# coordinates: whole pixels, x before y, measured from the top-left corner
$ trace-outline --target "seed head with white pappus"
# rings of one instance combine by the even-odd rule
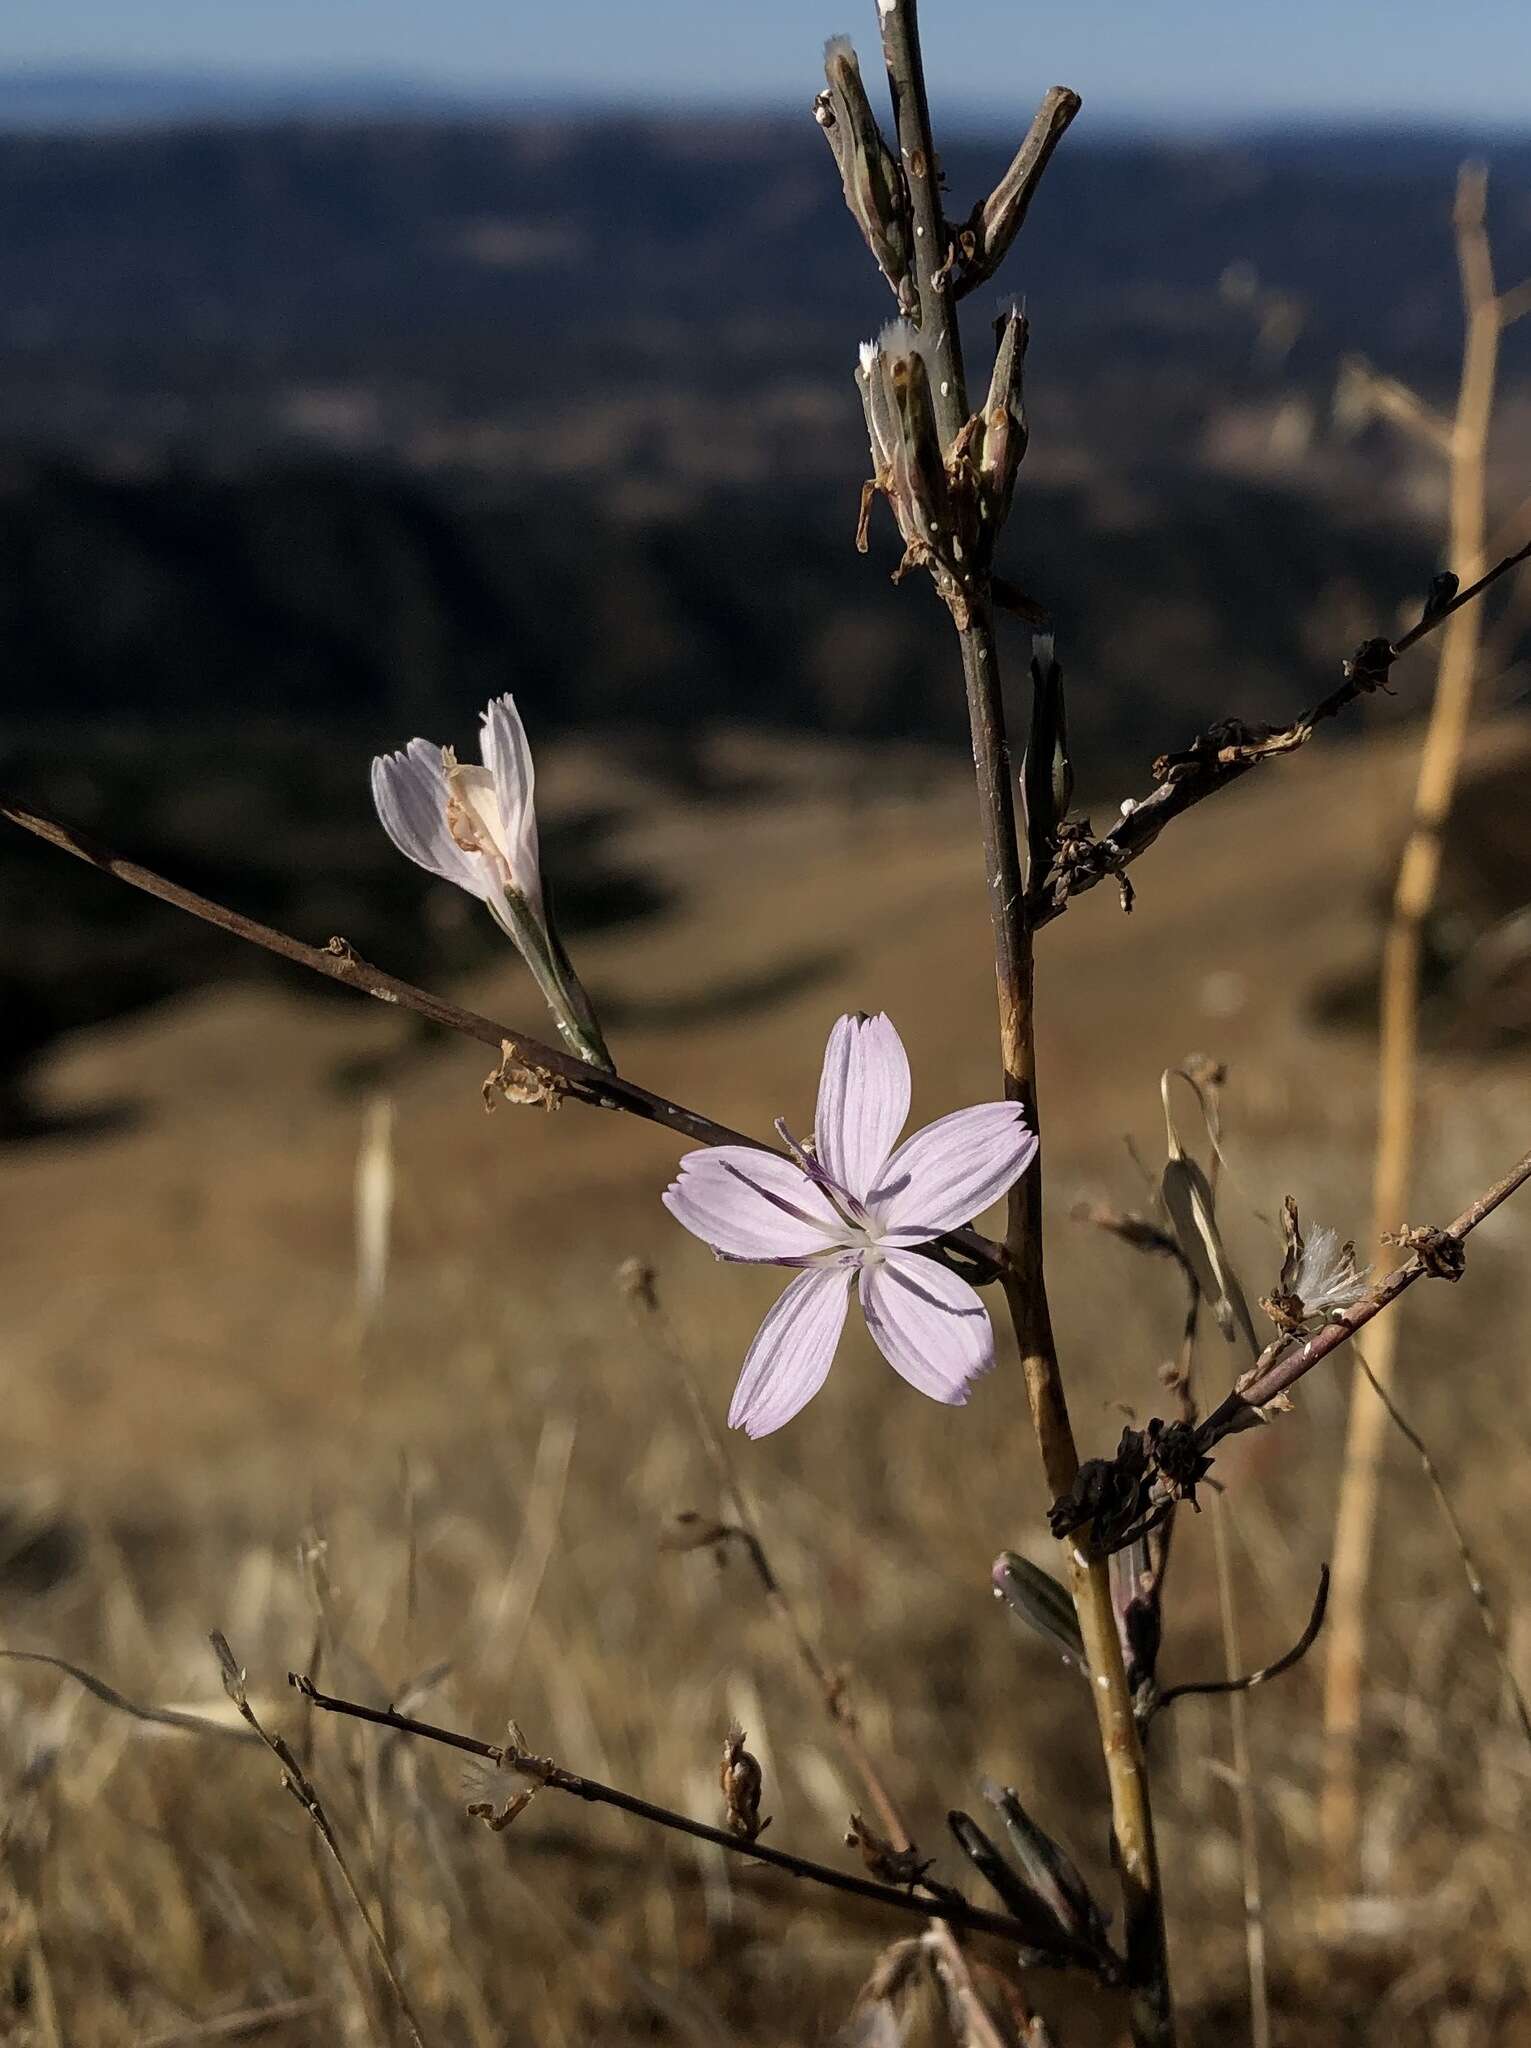
[[[1321,1225],[1304,1238],[1295,1199],[1286,1197],[1282,1217],[1286,1248],[1277,1287],[1260,1303],[1266,1314],[1286,1333],[1295,1334],[1319,1325],[1360,1302],[1369,1293],[1370,1271],[1357,1267],[1354,1241],[1341,1242],[1337,1230]]]

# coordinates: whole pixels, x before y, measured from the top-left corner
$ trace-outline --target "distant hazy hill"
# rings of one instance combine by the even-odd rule
[[[514,680],[548,715],[669,726],[709,715],[937,733],[949,724],[928,683],[941,623],[925,592],[894,595],[848,547],[866,445],[850,377],[857,343],[892,307],[857,238],[812,120],[603,118],[223,122],[104,132],[0,135],[0,531],[0,652],[22,698],[67,713],[400,715]],[[1456,147],[1450,138],[1264,136],[1237,143],[1095,142],[1084,122],[1059,153],[1006,281],[1031,310],[1032,469],[1015,525],[1011,565],[1053,610],[1119,756],[1137,745],[1148,707],[1255,712],[1271,678],[1333,670],[1346,620],[1375,624],[1432,564],[1428,498],[1398,485],[1396,443],[1347,457],[1324,439],[1337,361],[1357,347],[1437,390],[1453,379],[1460,321],[1448,215]],[[1503,275],[1531,271],[1531,141],[1497,150],[1493,204]],[[960,136],[944,165],[956,219],[1004,165],[1003,141]],[[1523,375],[1531,332],[1506,350],[1506,377]],[[982,375],[984,308],[974,306],[969,348]]]
[[[363,72],[324,75],[98,67],[0,69],[0,129],[63,132],[280,119],[462,114],[471,107],[483,108],[486,96],[426,84],[406,74]]]
[[[811,120],[588,118],[337,118],[229,121],[212,82],[143,82],[137,113],[77,78],[52,103],[34,78],[34,132],[0,136],[0,779],[253,910],[387,950],[409,878],[370,823],[356,762],[417,732],[465,738],[485,697],[513,686],[540,738],[565,729],[615,738],[694,802],[709,797],[704,734],[719,722],[961,744],[964,726],[947,622],[927,588],[887,586],[897,550],[880,514],[870,562],[851,547],[866,441],[850,374],[857,343],[890,315]],[[1457,141],[1375,134],[1198,145],[1091,140],[1087,122],[1059,154],[1005,283],[1030,309],[1032,446],[1004,562],[1056,619],[1084,797],[1115,800],[1214,716],[1291,717],[1331,685],[1341,656],[1423,594],[1439,548],[1439,471],[1386,433],[1343,445],[1327,425],[1338,361],[1356,348],[1449,397],[1460,334],[1449,212]],[[197,978],[199,960],[142,951],[137,906],[80,868],[0,842],[0,1078],[54,1031]],[[1494,215],[1503,277],[1531,271],[1531,143],[1495,148]],[[1531,454],[1527,330],[1506,351],[1504,511],[1520,502]],[[949,148],[950,214],[960,219],[1005,162],[1002,140],[966,135]],[[610,917],[633,905],[597,864],[564,893],[571,916]],[[1514,626],[1493,643],[1498,698],[1516,694]],[[1008,675],[1023,715],[1027,639],[1006,626]],[[968,324],[973,377],[984,376],[984,308]],[[1398,706],[1418,705],[1422,656]]]
[[[694,385],[804,371],[844,378],[857,335],[886,318],[890,306],[843,210],[824,145],[811,121],[602,119],[551,115],[493,122],[395,120],[179,125],[123,133],[0,135],[0,317],[14,349],[0,429],[59,432],[93,392],[111,397],[116,430],[153,432],[136,409],[142,394],[186,406],[185,433],[224,433],[230,404],[264,399],[290,381],[411,379],[414,406],[527,411],[574,390],[623,388],[658,374]],[[1059,155],[1005,286],[1025,293],[1035,316],[1037,372],[1123,376],[1239,365],[1248,358],[1248,322],[1218,306],[1217,283],[1229,264],[1245,263],[1307,310],[1292,368],[1329,361],[1335,348],[1384,348],[1415,372],[1446,373],[1458,328],[1448,221],[1454,145],[1441,137],[1261,138],[1239,144],[1091,143],[1084,122]],[[1531,140],[1495,146],[1495,217],[1506,274],[1531,268]],[[952,214],[959,219],[1004,165],[1002,141],[960,140],[947,155]]]

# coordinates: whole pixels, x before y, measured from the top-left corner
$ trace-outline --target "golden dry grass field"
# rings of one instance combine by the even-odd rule
[[[58,1045],[42,1080],[54,1108],[130,1102],[131,1123],[0,1153],[0,1358],[5,1388],[4,1642],[74,1658],[130,1697],[226,1714],[207,1631],[227,1632],[261,1715],[301,1747],[431,2045],[828,2042],[883,1945],[906,1927],[549,1792],[502,1835],[469,1822],[453,1757],[303,1713],[284,1677],[320,1655],[329,1682],[378,1701],[418,1689],[419,1712],[494,1740],[510,1718],[568,1766],[715,1819],[719,1744],[736,1716],[764,1765],[772,1841],[854,1868],[840,1837],[862,1794],[746,1569],[660,1545],[675,1512],[718,1508],[718,1484],[674,1365],[635,1322],[615,1279],[624,1259],[651,1263],[667,1317],[717,1421],[776,1275],[717,1265],[659,1206],[676,1149],[655,1127],[586,1109],[482,1108],[483,1051],[422,1036],[383,1005],[251,987],[211,990]],[[1070,1218],[1075,1200],[1145,1201],[1125,1140],[1162,1159],[1161,1069],[1200,1051],[1228,1062],[1225,1228],[1252,1299],[1275,1279],[1281,1197],[1358,1237],[1366,1227],[1374,1041],[1320,1021],[1322,990],[1373,965],[1379,893],[1410,779],[1407,739],[1319,741],[1196,811],[1140,863],[1134,916],[1097,890],[1040,940],[1042,1099],[1054,1308],[1081,1447],[1099,1452],[1154,1409],[1182,1314],[1177,1276]],[[911,1051],[917,1122],[994,1093],[992,978],[971,793],[957,764],[931,755],[719,742],[744,793],[678,810],[625,764],[572,751],[545,764],[548,814],[598,790],[627,813],[622,854],[675,892],[663,915],[577,949],[623,1071],[741,1128],[807,1124],[826,1030],[844,1008],[888,1010]],[[46,1667],[0,1666],[4,1862],[0,1878],[0,2038],[41,2048],[256,2039],[292,2048],[406,2039],[310,1829],[264,1749],[134,1723]],[[963,1411],[922,1402],[852,1328],[824,1394],[779,1436],[731,1448],[803,1627],[848,1679],[871,1748],[945,1876],[965,1883],[944,1822],[987,1774],[1015,1784],[1109,1895],[1104,1791],[1081,1682],[993,1603],[988,1568],[1005,1545],[1046,1560],[1045,1499],[1012,1350]],[[1473,2048],[1529,2040],[1531,1770],[1455,1554],[1412,1454],[1389,1447],[1368,1725],[1364,1884],[1342,1927],[1321,1919],[1314,1881],[1318,1657],[1249,1702],[1277,2040]],[[1408,1296],[1401,1391],[1455,1498],[1528,1683],[1528,1210],[1511,1205],[1473,1238],[1465,1282]],[[1162,1673],[1170,1681],[1221,1669],[1210,1519],[1229,1519],[1245,1658],[1262,1663],[1298,1635],[1325,1555],[1350,1362],[1343,1350],[1275,1427],[1225,1444],[1212,1505],[1179,1532]],[[1165,1716],[1152,1745],[1181,1998],[1192,2042],[1247,2040],[1241,1884],[1225,1702],[1189,1700]],[[1524,1054],[1436,1051],[1427,1065],[1415,1220],[1445,1221],[1527,1147],[1531,1085]],[[393,1224],[383,1304],[368,1326],[356,1314],[355,1188],[360,1144],[390,1103]],[[1030,1987],[1070,2048],[1118,2040],[1121,2015],[1038,1975]],[[542,1029],[530,983],[514,959],[453,993],[492,1015]],[[1531,762],[1524,726],[1484,732],[1479,767]],[[1202,1386],[1220,1391],[1235,1358],[1212,1329],[1200,1348]]]

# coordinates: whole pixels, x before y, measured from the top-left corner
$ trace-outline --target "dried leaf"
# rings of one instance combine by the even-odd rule
[[[1161,1178],[1161,1192],[1178,1244],[1226,1339],[1232,1343],[1241,1332],[1255,1356],[1261,1350],[1242,1288],[1228,1259],[1216,1221],[1214,1192],[1202,1167],[1184,1151],[1170,1104],[1170,1081],[1178,1075],[1191,1087],[1202,1107],[1209,1141],[1220,1158],[1216,1119],[1200,1086],[1182,1069],[1167,1069],[1160,1078],[1169,1156]]]

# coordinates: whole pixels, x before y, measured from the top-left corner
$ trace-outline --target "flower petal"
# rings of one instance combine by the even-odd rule
[[[397,849],[418,866],[485,899],[494,885],[492,876],[483,858],[456,845],[447,824],[447,789],[440,747],[416,737],[404,751],[373,758],[371,777],[372,795],[381,823]]]
[[[830,1033],[821,1074],[815,1118],[815,1155],[832,1180],[860,1201],[865,1199],[882,1170],[909,1114],[911,1070],[898,1032],[886,1015],[843,1015]]]
[[[954,1112],[914,1133],[892,1156],[867,1200],[881,1240],[898,1245],[916,1245],[970,1222],[1009,1189],[1030,1164],[1037,1150],[1037,1137],[1026,1127],[1021,1109],[1013,1103],[989,1103]]]
[[[543,913],[538,834],[534,806],[534,765],[526,733],[512,696],[507,693],[491,701],[482,715],[481,758],[494,780],[505,852],[515,886],[526,896],[540,919]]]
[[[895,1251],[863,1266],[860,1284],[861,1303],[872,1337],[895,1370],[921,1393],[948,1405],[964,1405],[971,1381],[988,1370],[994,1362],[994,1341],[988,1311],[976,1291],[955,1273],[916,1253]]]
[[[794,1261],[822,1253],[845,1241],[846,1227],[828,1199],[793,1161],[739,1144],[709,1148],[683,1156],[678,1177],[663,1194],[664,1204],[682,1225],[726,1257],[757,1262]]]
[[[843,1269],[817,1269],[797,1275],[764,1319],[746,1357],[728,1415],[729,1427],[743,1428],[752,1439],[775,1431],[796,1415],[822,1386],[828,1374],[846,1318],[850,1295],[850,1274]]]

